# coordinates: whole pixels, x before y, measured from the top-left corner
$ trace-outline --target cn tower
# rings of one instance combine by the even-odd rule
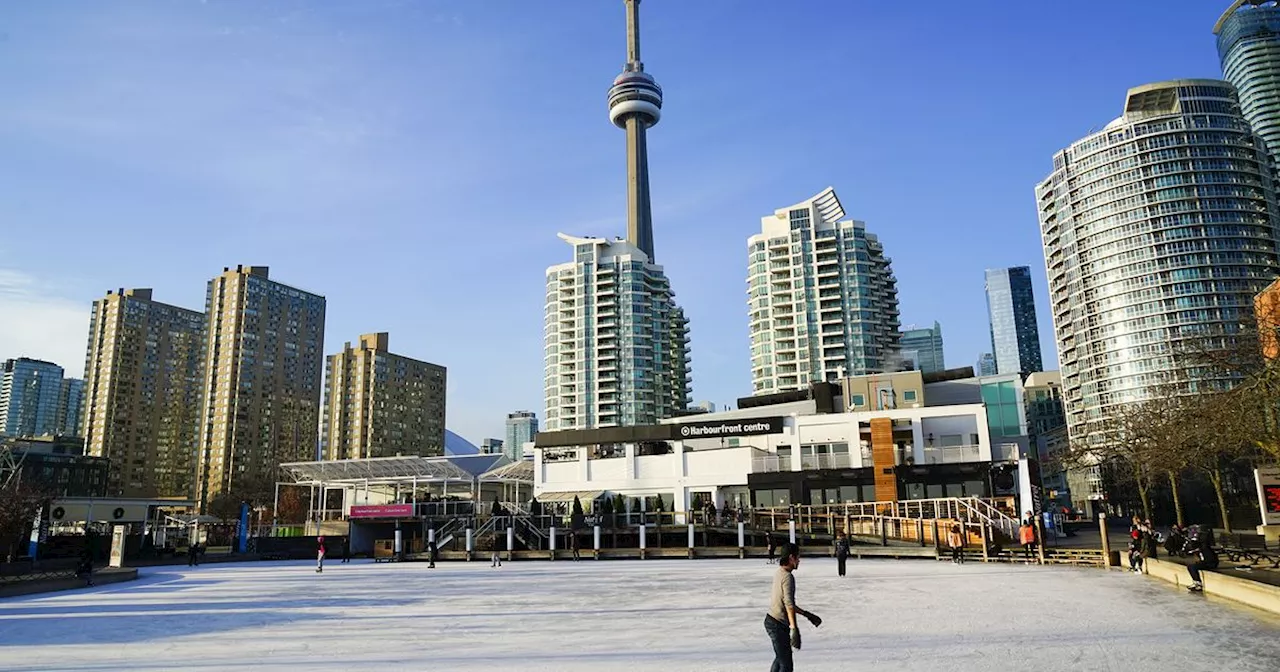
[[[644,66],[640,56],[639,28],[639,0],[624,0],[627,16],[627,61],[621,74],[616,77],[608,95],[609,115],[612,123],[625,130],[627,139],[628,241],[643,251],[653,263],[654,254],[647,153],[647,129],[655,125],[661,117],[662,90],[653,77],[644,71]]]

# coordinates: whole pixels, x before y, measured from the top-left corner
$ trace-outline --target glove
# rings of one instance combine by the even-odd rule
[[[792,647],[797,650],[801,650],[801,636],[798,628],[792,628],[790,631],[790,643]]]
[[[821,618],[815,614],[811,613],[807,613],[806,616],[811,624],[816,628],[821,626],[822,622]]]

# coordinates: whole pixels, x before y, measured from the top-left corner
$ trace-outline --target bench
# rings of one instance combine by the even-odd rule
[[[1247,560],[1251,564],[1269,563],[1272,569],[1280,569],[1280,551],[1274,551],[1267,549],[1264,536],[1253,534],[1233,534],[1228,536],[1228,543],[1219,549],[1220,553],[1226,556],[1230,562],[1239,563]]]

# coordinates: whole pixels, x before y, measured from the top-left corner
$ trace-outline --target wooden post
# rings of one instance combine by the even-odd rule
[[[1035,530],[1038,542],[1037,547],[1039,564],[1044,565],[1045,563],[1045,542],[1043,519],[1041,516],[1036,516]]]
[[[1102,550],[1104,557],[1104,567],[1111,567],[1111,560],[1108,530],[1106,522],[1106,514],[1100,512],[1098,517],[1100,527]]]
[[[989,534],[988,533],[988,523],[982,522],[980,530],[980,539],[982,547],[983,561],[988,563],[990,559],[988,547]]]
[[[917,517],[916,522],[916,530],[918,537],[920,547],[925,547],[926,545],[924,534],[924,528],[923,519]]]
[[[882,546],[888,546],[887,539],[887,522],[885,517],[881,516],[879,519],[879,528]]]
[[[940,552],[942,548],[939,537],[939,524],[937,519],[932,520],[932,529],[934,545],[935,545],[935,550]]]

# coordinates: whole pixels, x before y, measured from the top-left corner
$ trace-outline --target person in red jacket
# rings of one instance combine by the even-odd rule
[[[1019,529],[1019,540],[1022,545],[1027,563],[1029,564],[1032,560],[1036,550],[1037,541],[1034,514],[1028,511]]]
[[[320,574],[323,570],[323,566],[326,552],[324,537],[320,535],[317,539],[318,546],[317,551],[317,563],[316,572]]]

